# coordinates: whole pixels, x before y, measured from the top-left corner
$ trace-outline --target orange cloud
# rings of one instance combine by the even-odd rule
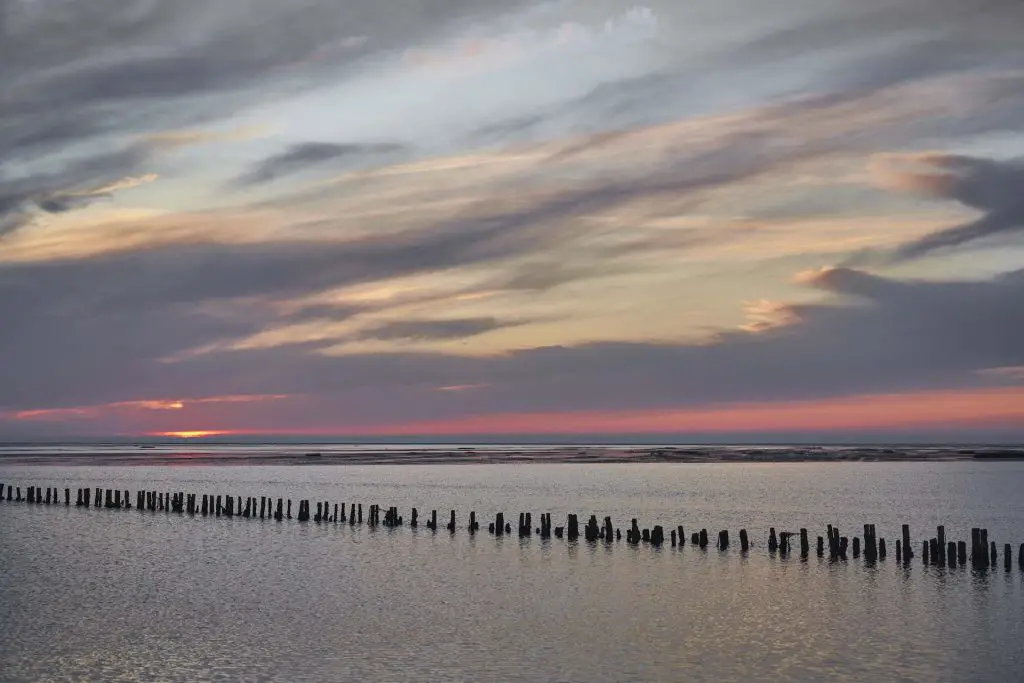
[[[109,414],[136,411],[171,411],[182,410],[191,405],[262,402],[286,399],[291,395],[278,395],[232,395],[183,399],[162,399],[126,401],[95,405],[67,408],[23,410],[1,415],[18,420],[30,420],[57,421],[69,419],[94,419]]]

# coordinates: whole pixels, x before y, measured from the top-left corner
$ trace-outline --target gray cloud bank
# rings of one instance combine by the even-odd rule
[[[1024,270],[985,281],[900,281],[846,268],[824,273],[811,284],[853,302],[791,308],[799,323],[757,334],[730,331],[707,345],[605,344],[524,350],[491,359],[418,353],[329,357],[315,344],[215,353],[164,362],[189,350],[258,333],[277,321],[264,304],[340,286],[521,256],[544,256],[557,241],[551,223],[652,194],[679,194],[765,173],[777,165],[829,150],[891,148],[942,138],[1022,128],[1020,76],[1002,81],[984,109],[967,119],[939,115],[925,122],[850,135],[851,143],[780,147],[771,135],[739,135],[726,149],[680,160],[679,167],[593,185],[518,210],[471,216],[415,234],[338,244],[188,245],[46,263],[0,264],[0,407],[7,409],[60,407],[164,396],[291,393],[320,397],[299,420],[336,421],[338,404],[350,405],[349,422],[451,417],[475,411],[623,408],[743,400],[765,400],[976,385],[982,369],[1024,365]],[[437,4],[258,0],[248,3],[177,0],[28,3],[0,1],[0,238],[44,214],[72,211],[103,196],[96,189],[146,170],[158,151],[134,141],[139,134],[207,123],[267,99],[354,73],[372,52],[417,46],[457,25],[513,12],[531,3],[488,5],[461,0]],[[667,28],[659,44],[638,54],[639,72],[625,75],[537,111],[525,85],[523,110],[487,114],[465,139],[505,143],[540,135],[613,130],[747,104],[744,99],[819,93],[838,101],[898,83],[988,68],[1014,70],[1024,65],[1020,2],[1004,0],[867,0],[859,3],[719,2],[700,23],[691,3],[650,3]],[[1021,231],[1021,164],[951,155],[936,162],[939,176],[918,185],[983,213],[979,219],[901,247],[896,258],[908,259]],[[306,142],[261,160],[240,179],[242,184],[260,184],[359,158],[371,159],[401,151],[396,143]],[[369,333],[373,339],[458,339],[511,323],[484,318],[442,321],[396,321]],[[564,264],[525,273],[504,285],[541,290],[588,272]],[[284,319],[347,318],[354,310],[320,307]],[[488,385],[471,396],[427,393],[443,385]],[[822,65],[809,76],[773,81],[768,73],[800,74],[800,61]],[[693,20],[694,34],[675,35],[675,19]],[[721,29],[717,41],[700,42],[702,27]],[[567,18],[576,6],[557,5]]]

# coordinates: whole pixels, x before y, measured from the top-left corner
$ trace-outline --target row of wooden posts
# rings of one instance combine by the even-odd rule
[[[149,491],[137,491],[134,509],[145,511],[207,516],[270,519],[281,521],[292,518],[292,500],[283,498],[206,495]],[[921,555],[923,564],[952,567],[970,565],[977,569],[997,568],[999,555],[996,541],[989,541],[987,529],[972,528],[970,554],[965,541],[947,540],[944,526],[937,526],[935,537],[923,541]],[[841,536],[838,528],[828,524],[825,537],[817,536],[816,555],[834,560],[863,557],[870,562],[887,559],[886,539],[877,537],[874,524],[865,524],[862,538]],[[296,518],[300,522],[363,524],[363,504],[316,502],[316,514],[311,514],[310,500],[299,500]],[[0,483],[0,502],[19,502],[44,505],[71,505],[71,488],[27,486],[23,497],[21,487]],[[540,527],[534,527],[531,512],[519,513],[517,536],[527,537],[536,533],[542,538],[564,538],[575,541],[581,536],[578,515],[569,513],[565,526],[552,527],[551,513],[540,515]],[[75,507],[113,509],[132,509],[129,490],[94,488],[76,488]],[[785,556],[793,553],[792,538],[798,537],[800,556],[806,558],[810,553],[810,538],[806,527],[791,533],[770,528],[768,540],[768,552]],[[606,516],[600,524],[596,515],[591,515],[583,530],[584,539],[589,542],[622,540],[622,530],[614,528],[611,518]],[[662,546],[665,541],[664,527],[660,525],[641,530],[635,517],[625,533],[626,543]],[[397,507],[383,508],[379,505],[368,505],[366,522],[372,526],[399,527],[405,524]],[[909,525],[903,524],[901,537],[895,541],[896,560],[908,565],[914,556]],[[488,526],[489,533],[499,536],[512,533],[512,526],[500,511]],[[707,528],[689,534],[690,544],[704,550],[710,545]],[[684,547],[687,539],[683,525],[669,531],[671,547]],[[730,546],[729,530],[718,531],[716,549],[727,550]],[[1013,547],[1007,542],[1002,551],[1005,570],[1012,569]],[[747,552],[751,546],[748,532],[741,528],[739,535],[740,551]],[[438,529],[437,510],[432,510],[424,526],[434,531]],[[469,515],[468,531],[473,534],[481,529],[473,510]],[[453,533],[457,530],[455,510],[451,510],[447,530]],[[412,507],[410,527],[419,526],[418,509]],[[1024,572],[1024,543],[1018,549],[1018,566]]]

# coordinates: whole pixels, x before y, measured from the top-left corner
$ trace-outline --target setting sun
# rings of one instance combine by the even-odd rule
[[[229,434],[230,432],[225,431],[207,430],[196,430],[192,431],[181,431],[159,432],[152,435],[155,436],[160,436],[186,439],[199,438]]]

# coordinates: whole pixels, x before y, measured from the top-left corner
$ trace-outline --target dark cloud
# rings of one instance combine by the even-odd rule
[[[512,326],[525,324],[525,321],[508,321],[490,317],[478,317],[435,320],[408,320],[389,322],[358,333],[358,338],[386,341],[411,340],[449,340],[473,337],[488,332]]]
[[[1024,235],[1024,160],[1020,159],[1005,161],[953,155],[932,155],[925,160],[931,167],[930,172],[908,173],[902,179],[912,189],[943,198],[951,199],[983,213],[981,217],[973,221],[924,236],[897,249],[893,256],[894,260],[906,260],[922,257],[937,251],[968,245],[991,238]]]
[[[41,172],[20,177],[4,176],[2,160],[0,160],[0,238],[29,223],[34,213],[62,213],[85,206],[110,195],[103,190],[104,186],[122,180],[127,175],[140,169],[150,153],[143,145],[132,145],[110,152],[105,152],[74,161],[66,162],[57,170]]]
[[[43,297],[36,278],[5,279],[0,314],[22,310],[15,300],[32,305],[33,315],[18,318],[0,340],[0,354],[19,361],[2,365],[0,404],[8,409],[62,406],[167,396],[195,396],[245,393],[309,395],[300,414],[276,412],[282,423],[313,426],[312,419],[336,420],[338,405],[346,405],[346,420],[371,422],[450,417],[476,412],[614,409],[811,398],[863,393],[974,387],[985,381],[979,370],[1024,365],[1024,270],[985,281],[947,282],[896,280],[844,268],[819,273],[808,284],[850,301],[785,308],[798,322],[759,333],[725,332],[709,343],[691,345],[604,343],[522,350],[491,358],[423,353],[323,356],[313,344],[209,353],[165,364],[157,360],[194,347],[259,331],[267,322],[265,311],[233,301],[215,309],[155,301],[126,310],[82,306],[80,297]],[[501,321],[442,322],[433,329],[416,320],[382,327],[386,337],[432,334],[469,335]],[[486,385],[471,396],[428,396],[437,386]]]
[[[253,185],[268,182],[285,176],[300,173],[311,168],[331,162],[358,162],[372,160],[379,162],[408,148],[398,143],[348,143],[308,142],[295,145],[283,152],[263,160],[250,172],[239,178],[236,182],[242,185]]]

